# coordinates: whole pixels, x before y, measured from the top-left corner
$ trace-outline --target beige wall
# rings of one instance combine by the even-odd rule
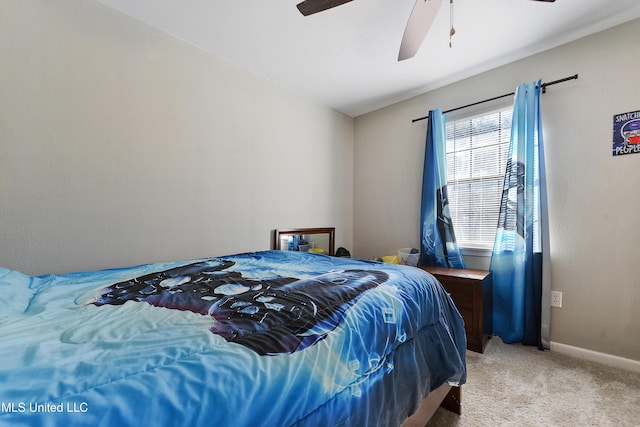
[[[549,196],[552,270],[552,288],[563,292],[563,309],[552,309],[551,341],[640,361],[640,227],[636,218],[640,208],[640,154],[612,157],[612,115],[640,109],[640,88],[638,77],[640,58],[637,37],[640,32],[640,19],[623,25],[368,114],[355,119],[355,157],[354,254],[364,258],[393,253],[400,247],[419,245],[419,201],[426,126],[425,121],[412,124],[411,119],[423,116],[432,108],[447,109],[512,91],[518,83],[539,79],[549,81],[578,73],[580,79],[549,88],[542,100]]]
[[[306,100],[94,1],[3,0],[0,29],[0,265],[33,274],[51,273],[123,266],[154,261],[187,259],[269,248],[272,228],[336,226],[336,244],[352,248],[353,184],[353,119]]]

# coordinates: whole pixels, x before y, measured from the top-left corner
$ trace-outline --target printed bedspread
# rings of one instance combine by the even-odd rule
[[[417,268],[297,252],[267,251],[191,261],[151,264],[121,269],[32,277],[0,267],[0,425],[59,426],[337,426],[398,425],[415,410],[428,392],[445,382],[464,383],[466,379],[464,330],[462,320],[448,296],[434,278]]]

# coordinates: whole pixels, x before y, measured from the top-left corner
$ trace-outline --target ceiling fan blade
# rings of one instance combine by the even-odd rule
[[[416,53],[429,30],[441,6],[442,0],[416,0],[414,7],[408,21],[402,40],[399,52],[398,61],[401,61],[413,57]]]
[[[557,0],[532,0],[535,1],[550,2],[554,2]]]
[[[296,5],[298,9],[304,16],[307,16],[313,14],[335,7],[353,1],[351,0],[306,0]]]

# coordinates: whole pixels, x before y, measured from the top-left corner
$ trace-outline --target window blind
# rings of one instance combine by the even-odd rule
[[[498,219],[511,130],[512,106],[503,109],[448,122],[446,126],[446,146],[449,207],[458,245],[462,247],[491,249],[493,245]]]

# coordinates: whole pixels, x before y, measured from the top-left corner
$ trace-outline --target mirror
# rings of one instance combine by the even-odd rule
[[[277,250],[296,250],[307,251],[311,250],[320,253],[325,253],[332,256],[334,255],[335,237],[335,227],[325,227],[323,228],[296,228],[275,230],[274,237],[273,248]]]

